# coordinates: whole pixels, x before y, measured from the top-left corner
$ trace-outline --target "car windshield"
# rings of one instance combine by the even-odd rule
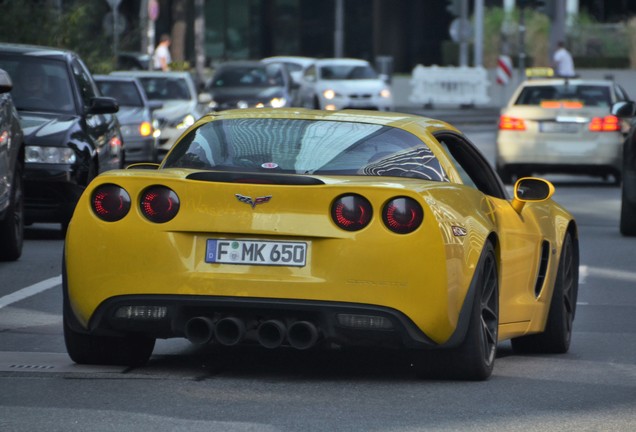
[[[8,72],[13,82],[12,97],[17,110],[62,113],[76,113],[70,85],[70,77],[66,64],[62,61],[33,57],[4,55],[0,53],[0,67]]]
[[[372,67],[368,65],[327,65],[320,67],[320,76],[326,80],[349,80],[372,79],[377,79],[378,75]]]
[[[397,128],[364,123],[263,118],[223,120],[208,122],[193,130],[180,141],[166,159],[163,168],[183,168],[253,172],[278,172],[296,174],[310,174],[406,177],[437,181],[448,181],[446,174],[430,149],[416,136]]]
[[[241,66],[221,68],[213,78],[212,83],[212,88],[235,87],[279,87],[284,86],[284,79],[280,67],[275,67],[271,65],[264,66]]]
[[[139,107],[143,107],[143,100],[137,86],[133,82],[117,81],[101,81],[96,82],[103,95],[114,98],[117,100],[120,106]]]
[[[174,77],[156,77],[139,77],[139,79],[149,100],[157,100],[161,101],[172,100],[189,100],[193,99],[186,81],[184,78]]]
[[[528,105],[541,106],[547,108],[553,107],[558,108],[562,105],[554,102],[562,102],[564,101],[577,103],[581,106],[602,107],[610,107],[611,103],[610,86],[594,85],[563,84],[559,85],[538,85],[526,86],[521,92],[514,105]]]

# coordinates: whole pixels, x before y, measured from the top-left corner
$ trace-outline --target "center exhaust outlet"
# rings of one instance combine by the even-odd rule
[[[221,344],[227,346],[231,346],[239,344],[244,338],[246,331],[245,323],[241,319],[234,317],[227,317],[219,320],[216,324],[214,331],[215,339]]]
[[[275,320],[266,320],[257,328],[257,341],[263,346],[271,349],[279,347],[284,341],[286,334],[286,327],[281,321]]]
[[[318,330],[315,325],[307,321],[296,321],[289,327],[287,336],[289,344],[293,347],[300,350],[308,349],[315,345],[318,339]]]
[[[211,342],[214,334],[214,323],[210,318],[204,317],[194,317],[187,321],[185,328],[185,336],[192,344],[205,344]]]

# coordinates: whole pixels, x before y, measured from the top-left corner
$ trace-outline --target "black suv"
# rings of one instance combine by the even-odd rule
[[[24,163],[24,153],[23,136],[19,121],[18,114],[14,106],[9,92],[12,88],[12,82],[9,76],[4,70],[0,69],[0,260],[16,260],[21,256],[23,241],[23,196],[22,179]]]
[[[12,97],[20,116],[25,145],[25,223],[44,222],[61,222],[63,230],[68,225],[76,203],[86,185],[100,172],[124,167],[124,148],[118,121],[114,114],[118,111],[118,104],[114,99],[102,96],[97,87],[90,72],[78,55],[71,51],[47,47],[12,44],[0,44],[0,67],[9,73],[13,81]]]

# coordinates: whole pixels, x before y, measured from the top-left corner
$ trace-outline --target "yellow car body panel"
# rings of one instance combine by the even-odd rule
[[[570,214],[551,200],[526,204],[519,215],[509,200],[487,196],[476,189],[463,185],[447,154],[432,134],[442,130],[459,133],[455,128],[440,121],[396,113],[326,112],[300,110],[256,111],[248,110],[204,116],[191,129],[218,119],[253,118],[257,117],[366,122],[403,129],[417,136],[431,148],[448,174],[449,183],[406,178],[361,176],[312,176],[325,183],[311,186],[197,181],[186,178],[198,170],[169,168],[154,171],[135,169],[112,171],[101,174],[87,188],[78,203],[67,233],[65,253],[66,290],[72,311],[80,325],[90,330],[96,311],[109,299],[128,296],[181,296],[227,298],[320,301],[354,305],[373,305],[401,312],[436,344],[445,344],[457,329],[459,317],[486,242],[495,243],[499,273],[500,340],[544,330],[563,239],[573,220]],[[294,241],[307,243],[307,259],[304,267],[218,264],[206,262],[206,241],[211,239]],[[352,191],[367,198],[375,211],[371,223],[360,231],[350,232],[337,228],[328,211],[335,197]],[[411,234],[395,235],[383,225],[378,209],[395,196],[412,197],[425,211],[422,226]],[[138,202],[145,187],[157,184],[169,187],[179,196],[181,205],[177,217],[160,225],[143,218]],[[92,192],[102,184],[115,184],[127,190],[133,204],[127,216],[115,222],[102,221],[91,209]],[[549,246],[550,259],[542,286],[535,287],[544,242]],[[250,206],[236,199],[236,194],[252,197],[272,196],[265,205]]]

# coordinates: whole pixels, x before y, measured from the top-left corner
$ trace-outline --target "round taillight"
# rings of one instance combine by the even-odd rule
[[[362,229],[367,226],[371,219],[372,215],[372,207],[369,201],[360,195],[351,194],[341,196],[334,201],[331,208],[331,215],[334,222],[341,228],[348,231],[356,231]]]
[[[421,205],[413,199],[408,197],[398,197],[390,200],[383,208],[382,217],[385,224],[389,230],[399,234],[407,234],[412,232],[420,226],[423,220],[424,214]]]
[[[91,206],[95,214],[101,219],[108,222],[113,222],[123,219],[131,208],[131,200],[129,194],[122,188],[114,184],[104,184],[99,186],[93,191],[91,199]]]
[[[179,210],[180,204],[177,194],[172,190],[164,186],[151,186],[144,191],[141,197],[140,204],[140,209],[143,215],[149,220],[156,223],[164,223],[169,221],[175,217]]]

